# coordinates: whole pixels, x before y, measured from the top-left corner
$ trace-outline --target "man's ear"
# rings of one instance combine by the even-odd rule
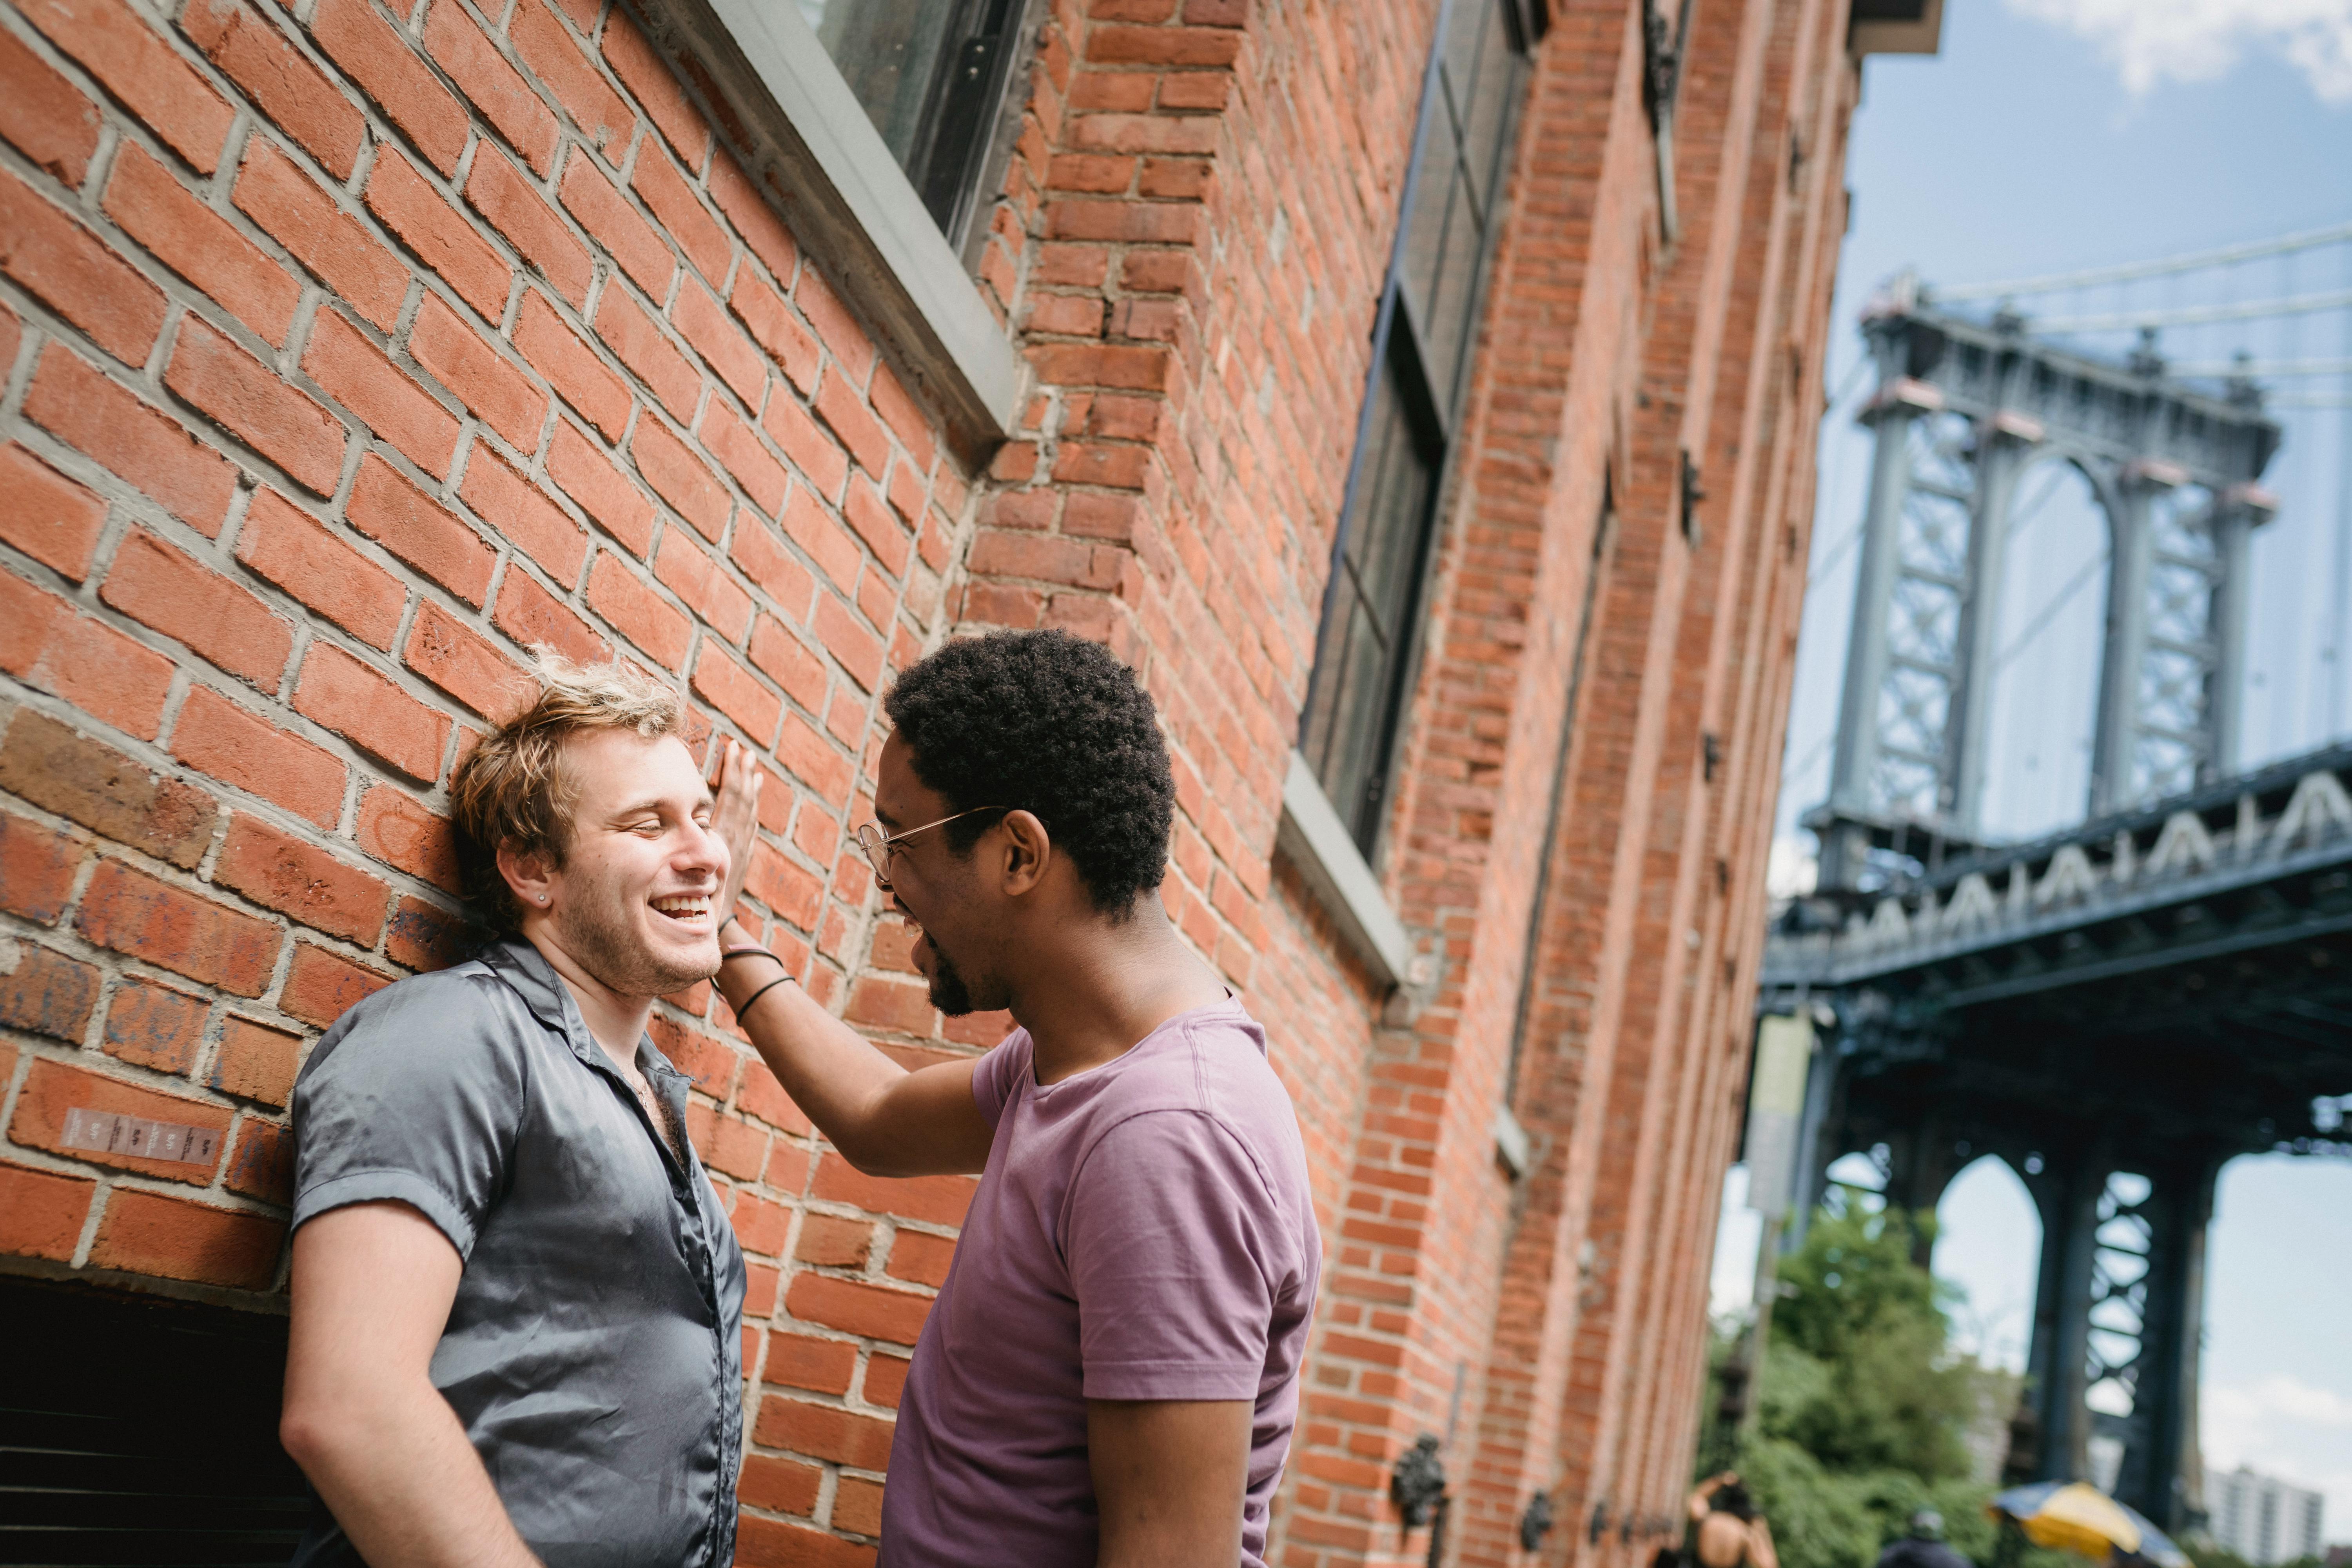
[[[1007,814],[1001,825],[1004,834],[1002,867],[1002,890],[1010,897],[1027,894],[1044,880],[1055,856],[1049,834],[1043,822],[1028,810],[1016,810]]]
[[[543,853],[520,851],[510,843],[499,847],[496,858],[498,868],[515,898],[526,911],[543,911],[550,907],[552,891],[551,869]]]

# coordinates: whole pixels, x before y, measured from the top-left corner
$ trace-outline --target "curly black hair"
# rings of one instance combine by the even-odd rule
[[[916,775],[957,811],[1000,805],[1030,810],[1044,823],[1055,845],[1070,856],[1097,910],[1123,920],[1164,878],[1176,791],[1152,700],[1129,668],[1101,646],[1057,629],[999,632],[952,641],[902,672],[884,700],[885,711],[908,747]],[[954,851],[964,854],[994,822],[985,816],[952,824],[947,830]]]

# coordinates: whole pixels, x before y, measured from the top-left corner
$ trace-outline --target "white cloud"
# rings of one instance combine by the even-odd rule
[[[2352,1394],[2275,1373],[2249,1384],[2208,1383],[2200,1392],[2202,1449],[2209,1474],[2244,1467],[2326,1493],[2325,1531],[2329,1540],[2344,1540],[2352,1522]]]
[[[2277,50],[2304,75],[2323,101],[2352,103],[2352,0],[2006,0],[2014,12],[2063,26],[2092,41],[2117,68],[2128,90],[2143,94],[2167,79],[2191,81],[2215,79],[2230,70],[2246,46]]]

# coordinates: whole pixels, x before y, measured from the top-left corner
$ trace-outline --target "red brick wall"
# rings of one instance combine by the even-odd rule
[[[1528,1496],[1554,1491],[1551,1561],[1646,1555],[1686,1479],[1716,1195],[1739,1119],[1768,829],[1798,605],[1851,74],[1833,0],[1698,0],[1677,128],[1678,235],[1664,235],[1630,0],[1559,0],[1533,65],[1379,875],[1424,956],[1426,978],[1385,998],[1273,843],[1436,7],[1064,0],[1047,16],[978,277],[1028,367],[1016,432],[974,473],[745,166],[701,61],[667,53],[612,0],[28,0],[0,17],[0,1267],[270,1309],[282,1289],[286,1091],[316,1032],[369,989],[446,959],[458,935],[442,793],[456,755],[509,699],[527,645],[632,657],[685,679],[704,721],[754,745],[774,768],[750,894],[811,990],[909,1063],[992,1044],[1003,1018],[938,1019],[845,836],[862,816],[888,675],[959,628],[1059,624],[1104,638],[1139,668],[1164,712],[1180,787],[1168,906],[1265,1019],[1307,1135],[1330,1263],[1273,1551],[1286,1564],[1421,1561],[1385,1493],[1390,1464],[1424,1431],[1444,1439],[1455,1561],[1505,1563]],[[905,1360],[946,1265],[968,1183],[868,1181],[826,1149],[701,988],[662,1005],[656,1039],[698,1080],[692,1124],[752,1260],[745,1562],[866,1561]],[[63,1145],[72,1108],[126,1112],[218,1134],[209,1164],[105,1157]],[[1537,1161],[1515,1182],[1493,1153],[1525,994],[1516,1101]],[[1696,549],[1678,530],[1676,452],[1700,459],[1709,493]],[[1593,1505],[1635,1527],[1586,1544]]]

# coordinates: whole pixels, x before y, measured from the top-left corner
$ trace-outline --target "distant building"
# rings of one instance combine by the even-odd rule
[[[2208,1478],[2209,1528],[2216,1542],[2252,1563],[2264,1566],[2319,1555],[2323,1542],[2323,1495],[2244,1468]]]

